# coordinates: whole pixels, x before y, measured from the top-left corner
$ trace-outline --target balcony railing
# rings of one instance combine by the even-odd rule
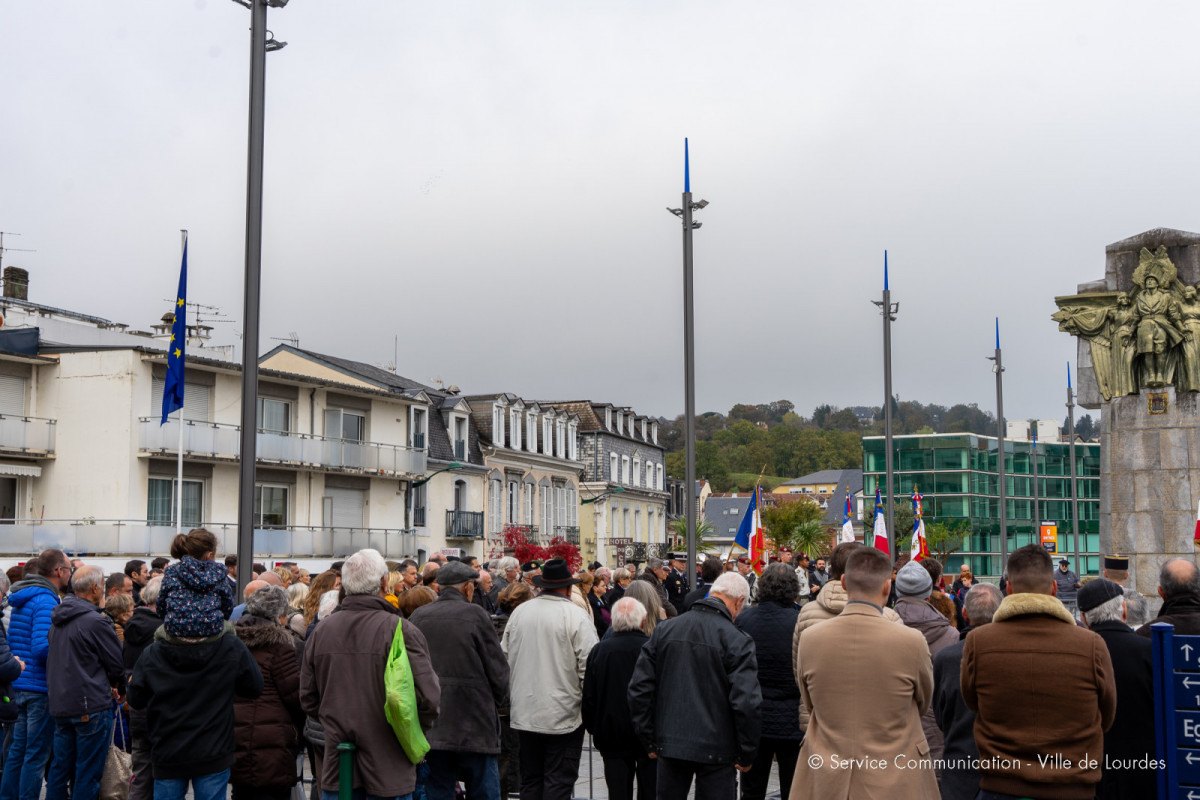
[[[389,475],[420,475],[426,471],[426,450],[372,442],[361,442],[294,433],[258,430],[256,441],[257,461],[309,468]],[[190,421],[185,420],[183,431],[183,451],[185,456],[237,460],[240,450],[240,426],[227,424]],[[139,450],[144,453],[177,454],[179,435],[178,420],[171,420],[160,426],[158,418],[140,418],[139,423]]]
[[[413,512],[413,525],[416,527],[426,527],[426,507],[414,507]]]
[[[482,539],[484,534],[484,512],[478,512],[447,510],[446,515],[446,538],[467,538]]]
[[[10,455],[19,454],[34,456],[50,455],[55,452],[56,428],[56,420],[10,415],[0,415],[0,452]]]
[[[176,532],[174,525],[152,523],[142,520],[28,520],[0,521],[0,555],[31,555],[50,548],[60,549],[69,554],[146,556],[169,553],[171,542]],[[277,529],[255,529],[253,550],[255,557],[346,557],[363,548],[374,548],[387,558],[415,557],[417,553],[417,535],[396,529],[290,526]],[[237,526],[233,524],[204,523],[205,527],[219,538],[219,553],[232,553],[237,551]]]
[[[412,437],[412,448],[423,449],[425,448],[425,433],[414,433]]]
[[[563,538],[570,544],[580,545],[580,530],[578,526],[555,526],[555,536]]]

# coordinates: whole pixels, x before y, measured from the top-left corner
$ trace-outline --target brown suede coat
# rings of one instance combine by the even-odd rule
[[[1104,762],[1103,734],[1113,723],[1117,702],[1114,672],[1107,646],[1099,635],[1078,626],[1059,600],[1051,595],[1020,593],[1006,597],[989,624],[971,631],[965,641],[961,671],[961,687],[965,704],[976,712],[975,735],[982,762],[980,789],[997,793],[1040,798],[1093,799]]]

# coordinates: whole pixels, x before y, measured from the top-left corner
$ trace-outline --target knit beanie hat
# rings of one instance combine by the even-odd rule
[[[930,574],[919,562],[914,560],[907,563],[898,571],[895,583],[897,595],[901,597],[914,597],[920,599],[924,599],[930,596],[932,591],[932,580]]]

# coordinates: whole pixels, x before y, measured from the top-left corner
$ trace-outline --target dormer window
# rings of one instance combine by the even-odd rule
[[[641,430],[640,432],[642,440],[647,440],[647,421],[644,417],[641,421]]]
[[[651,425],[651,440],[654,444],[658,445],[658,423],[654,421]]]
[[[505,439],[505,431],[504,408],[499,405],[493,405],[493,412],[492,437],[494,447],[504,447]]]
[[[528,438],[526,442],[526,450],[529,452],[536,452],[537,448],[537,415],[533,412],[529,412],[526,417],[526,434]]]
[[[510,411],[510,447],[513,449],[521,449],[522,441],[522,436],[521,415],[520,410],[513,407]]]
[[[605,429],[612,431],[612,407],[605,407]]]
[[[624,414],[619,410],[616,415],[616,433],[621,434],[623,433]]]
[[[547,415],[542,418],[542,430],[541,453],[547,455],[552,455],[553,432],[552,430],[553,424],[553,420],[551,416]]]

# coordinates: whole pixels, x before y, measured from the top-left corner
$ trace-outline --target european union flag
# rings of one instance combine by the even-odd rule
[[[185,238],[183,249],[182,263],[177,296],[174,311],[174,321],[168,350],[167,369],[162,404],[162,418],[160,424],[165,424],[170,413],[184,407],[184,380],[186,337],[186,296],[187,274],[187,242]]]

